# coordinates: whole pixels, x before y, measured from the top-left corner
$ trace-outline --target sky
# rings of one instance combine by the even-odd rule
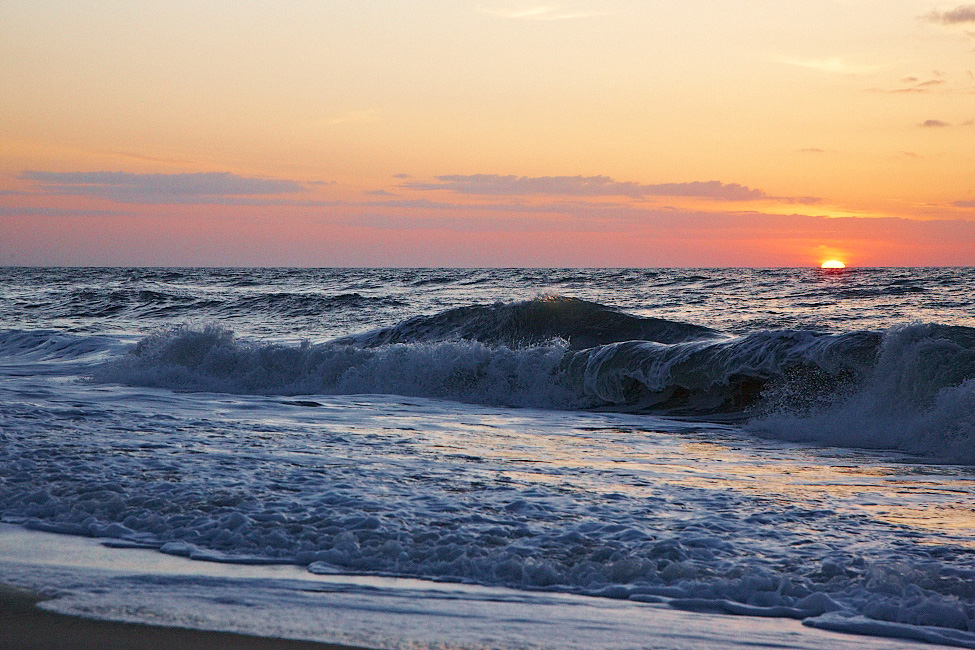
[[[975,266],[975,5],[903,0],[107,0],[0,0],[0,265],[91,266],[278,266],[803,267],[838,258],[850,266]]]

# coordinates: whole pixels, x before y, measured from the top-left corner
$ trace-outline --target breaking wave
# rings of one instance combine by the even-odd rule
[[[201,329],[178,327],[145,338],[126,356],[95,371],[94,380],[179,390],[274,395],[353,394],[392,394],[449,399],[473,403],[561,408],[577,408],[585,406],[560,386],[558,369],[566,348],[556,345],[523,349],[496,348],[474,341],[448,341],[412,344],[393,344],[370,349],[343,344],[306,344],[292,346],[241,341],[229,330],[211,326]]]
[[[917,324],[892,328],[885,333],[878,351],[877,360],[859,382],[796,407],[787,393],[807,389],[803,385],[785,386],[779,395],[779,404],[771,398],[766,414],[751,421],[747,428],[756,433],[782,439],[852,447],[895,449],[934,457],[945,462],[975,464],[975,329],[965,327]]]
[[[975,463],[975,328],[926,324],[903,325],[884,332],[862,331],[834,334],[795,330],[768,330],[734,338],[691,324],[632,316],[595,303],[565,298],[543,298],[525,302],[471,306],[407,320],[396,326],[320,344],[287,345],[240,340],[229,330],[218,327],[166,329],[142,340],[126,356],[97,368],[93,380],[180,390],[275,395],[354,394],[397,394],[495,405],[566,409],[603,409],[709,419],[748,420],[748,430],[768,437],[843,446],[896,449],[958,463]]]

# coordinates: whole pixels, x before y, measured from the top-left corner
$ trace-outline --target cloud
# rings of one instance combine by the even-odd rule
[[[797,150],[798,153],[807,153],[818,154],[828,152],[824,149],[820,148],[811,147],[809,148],[802,148]]]
[[[887,67],[884,65],[860,65],[846,62],[838,57],[829,57],[822,59],[797,59],[787,58],[779,59],[779,62],[789,65],[818,70],[829,73],[853,75],[873,73]]]
[[[951,125],[948,123],[940,120],[934,119],[928,119],[921,123],[919,126],[926,128],[939,128],[948,127]]]
[[[63,172],[25,171],[20,174],[20,178],[40,183],[45,194],[94,196],[125,203],[215,203],[238,204],[266,204],[274,200],[243,198],[255,195],[279,195],[305,191],[305,186],[297,181],[240,176],[224,172],[161,174],[139,174],[124,172]]]
[[[406,182],[405,187],[418,190],[447,190],[462,194],[506,196],[510,195],[623,196],[638,198],[649,196],[676,196],[709,198],[723,200],[762,200],[771,198],[765,192],[734,183],[728,184],[717,181],[652,184],[642,184],[631,182],[620,182],[606,176],[587,176],[521,177],[510,175],[477,174],[473,175],[444,175],[436,177],[436,182]]]
[[[123,214],[123,212],[111,210],[62,209],[58,208],[35,207],[0,206],[0,217],[13,216],[76,216],[80,217],[97,216],[113,216]]]
[[[525,5],[518,8],[493,8],[480,5],[475,8],[480,13],[493,16],[498,18],[519,20],[552,21],[580,19],[606,15],[608,12],[581,8],[573,8],[562,5],[553,5]]]
[[[933,11],[925,17],[930,21],[948,25],[971,23],[975,23],[975,5],[962,5],[944,12]]]
[[[478,204],[442,202],[426,199],[403,199],[393,200],[363,202],[356,205],[369,207],[398,208],[416,210],[457,211],[470,212],[546,213],[571,214],[583,209],[591,211],[607,207],[615,208],[626,207],[622,204],[565,203],[529,204],[513,202]]]
[[[971,208],[975,208],[975,200],[968,200],[964,201],[957,201],[952,204],[957,207]]]
[[[921,82],[916,78],[906,78],[903,82],[911,85],[901,88],[895,89],[889,92],[896,93],[924,93],[929,92],[935,87],[948,83],[944,80],[940,79],[933,79]]]

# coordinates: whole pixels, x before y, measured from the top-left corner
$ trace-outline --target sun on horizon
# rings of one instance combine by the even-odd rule
[[[829,260],[825,261],[821,264],[821,268],[826,269],[843,269],[846,265],[842,261],[836,260]]]

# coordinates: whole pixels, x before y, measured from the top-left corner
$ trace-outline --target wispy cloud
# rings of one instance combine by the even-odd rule
[[[941,120],[935,119],[928,119],[918,125],[924,128],[938,128],[949,127],[950,124]]]
[[[547,5],[523,5],[516,7],[488,7],[480,5],[476,8],[478,12],[500,18],[507,19],[545,21],[551,21],[581,19],[605,15],[609,12],[588,9],[578,6],[567,6],[563,4],[551,4]]]
[[[921,81],[916,78],[907,78],[901,81],[906,84],[905,86],[895,89],[889,92],[896,93],[925,93],[930,92],[934,89],[947,83],[944,79],[933,79],[925,81]]]
[[[952,204],[957,207],[971,208],[975,208],[975,200],[965,200],[963,201],[956,201]]]
[[[583,211],[589,214],[602,210],[628,208],[624,203],[557,202],[538,204],[530,204],[514,201],[472,204],[468,203],[454,203],[421,198],[419,199],[400,199],[364,202],[357,204],[361,206],[387,208],[463,212],[497,212],[517,214],[576,214]]]
[[[941,12],[937,11],[933,11],[923,17],[933,22],[948,25],[975,23],[975,5],[962,5],[950,10]]]
[[[805,68],[818,70],[824,72],[837,74],[854,75],[867,74],[879,71],[888,66],[884,65],[867,65],[851,63],[843,60],[839,57],[830,57],[819,59],[806,59],[782,58],[778,59],[779,63]]]
[[[646,184],[617,181],[607,176],[575,176],[521,177],[512,175],[476,174],[472,175],[449,175],[437,176],[435,182],[412,182],[404,184],[406,188],[417,190],[445,190],[468,195],[512,196],[538,195],[586,197],[605,196],[622,196],[636,198],[655,196],[694,197],[728,201],[767,200],[780,199],[784,197],[771,197],[761,190],[734,183],[723,183],[719,181],[697,181],[674,183]],[[816,202],[811,196],[793,200],[806,203]]]
[[[272,200],[264,198],[256,199],[246,197],[288,194],[306,191],[305,186],[297,181],[254,177],[245,177],[223,172],[184,173],[170,174],[141,174],[113,171],[75,172],[23,171],[19,178],[40,183],[40,192],[48,194],[94,196],[124,203],[198,203],[265,204]]]
[[[421,190],[447,190],[462,194],[481,195],[549,195],[574,196],[626,196],[636,198],[647,196],[680,196],[712,198],[726,200],[756,200],[768,198],[763,191],[736,184],[725,184],[718,181],[653,184],[649,185],[630,182],[620,182],[606,176],[587,176],[520,177],[511,175],[476,174],[472,175],[445,175],[436,177],[436,182],[407,182],[406,187]]]
[[[113,216],[123,214],[123,212],[111,210],[64,209],[32,206],[30,207],[0,206],[0,216],[61,216],[78,217],[101,216]]]

